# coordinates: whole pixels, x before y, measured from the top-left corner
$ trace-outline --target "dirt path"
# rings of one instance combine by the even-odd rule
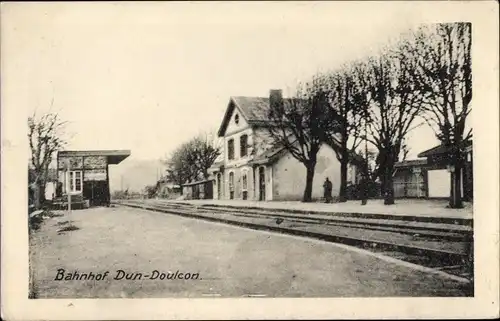
[[[78,230],[61,233],[56,232],[69,221],[67,216],[48,219],[34,236],[31,257],[35,272],[35,281],[38,298],[77,298],[206,297],[210,296],[237,297],[253,295],[271,297],[358,297],[383,296],[463,296],[459,283],[388,262],[325,242],[246,229],[136,209],[115,207],[111,208],[96,208],[73,212],[72,219]],[[115,279],[119,270],[129,273],[135,280]],[[198,273],[198,279],[179,279],[179,273],[193,275]],[[94,279],[82,279],[84,274],[89,278],[90,272],[94,275]],[[80,280],[76,280],[74,271],[78,273]],[[161,272],[166,276],[160,280]],[[64,280],[68,276],[74,280]],[[102,280],[96,280],[98,274]]]

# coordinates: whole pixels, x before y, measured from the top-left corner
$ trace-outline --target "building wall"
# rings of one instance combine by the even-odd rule
[[[204,181],[191,185],[183,186],[183,193],[186,199],[212,199],[213,197],[213,182],[211,181]]]
[[[218,172],[213,176],[214,180],[214,183],[213,181],[214,186],[214,190],[213,199],[224,199],[224,176],[222,173]],[[219,194],[219,183],[220,185],[220,197]],[[219,180],[219,176],[220,174],[220,178]]]
[[[394,183],[395,197],[424,198],[449,198],[450,194],[451,180],[451,175],[447,168],[443,168],[443,164],[429,164],[424,166],[420,166],[420,172],[413,167],[403,168],[399,168],[394,177]],[[463,199],[467,201],[471,201],[473,192],[472,187],[472,167],[470,162],[467,162],[462,173],[461,182],[461,191]]]
[[[450,185],[451,187],[450,173],[445,169],[437,169],[433,170],[428,170],[428,181],[429,197],[445,198],[450,196]]]
[[[62,183],[63,194],[66,194],[66,173],[64,168],[69,158],[71,172],[72,171],[82,171],[82,188],[81,192],[75,192],[71,194],[82,195],[86,198],[92,198],[88,195],[93,195],[92,191],[88,190],[89,186],[93,186],[93,182],[97,182],[97,184],[106,185],[105,190],[98,190],[99,193],[109,194],[108,177],[108,171],[107,156],[62,156],[58,158],[58,181]],[[101,197],[109,198],[109,195]]]
[[[472,154],[468,156],[467,157],[466,163],[465,165],[463,174],[464,184],[463,189],[463,193],[464,199],[468,201],[472,201],[473,199],[473,169]]]
[[[255,128],[253,132],[253,144],[254,154],[257,155],[261,154],[272,147],[272,144],[273,140],[270,134],[267,129],[260,127],[259,128]]]
[[[241,200],[243,199],[243,192],[246,191],[247,193],[247,200],[253,200],[255,197],[255,191],[254,178],[253,167],[246,165],[239,167],[231,167],[226,169],[221,175],[221,195],[221,199],[226,200],[230,200],[230,173],[234,173],[234,185],[232,190],[234,191],[234,199]],[[216,173],[213,178],[214,178],[213,187],[213,199],[219,199],[218,194],[218,179]],[[246,174],[247,180],[246,189],[244,188],[243,183],[243,175]]]
[[[230,172],[234,172],[234,199],[243,199],[243,172],[247,172],[247,200],[257,200],[259,195],[257,180],[253,168],[247,164],[256,156],[262,153],[271,147],[269,135],[265,129],[253,129],[246,124],[240,114],[239,125],[234,124],[234,114],[233,114],[224,138],[224,167],[222,193],[222,199],[230,199],[229,178]],[[243,157],[240,154],[240,138],[243,134],[248,136],[247,144],[248,146],[247,155]],[[228,141],[234,138],[234,160],[228,160]],[[214,175],[215,180],[214,187],[214,198],[218,199],[217,192],[217,176]],[[268,172],[272,170],[266,167],[266,177],[269,181],[268,184],[270,184],[271,176]],[[273,189],[269,188],[265,192],[271,193]],[[272,199],[272,194],[269,194],[266,199]]]
[[[238,200],[243,199],[243,172],[247,172],[247,200],[258,200],[260,195],[259,172],[259,167],[253,168],[247,164],[255,155],[259,155],[270,149],[273,141],[267,129],[258,127],[254,128],[250,127],[238,110],[234,108],[225,131],[223,152],[224,156],[224,170],[222,174],[221,199],[229,200],[231,191],[229,182],[230,172],[234,174],[233,199]],[[306,170],[304,165],[287,153],[272,166],[264,166],[265,170],[266,190],[265,200],[298,200],[302,199],[306,178]],[[324,193],[323,186],[326,176],[333,182],[332,196],[338,196],[340,184],[340,165],[333,150],[328,145],[323,145],[319,151],[313,184],[313,198],[321,199]],[[249,147],[246,156],[240,157],[240,138],[243,134],[248,136],[247,144]],[[228,160],[228,143],[230,139],[234,139],[234,159]],[[214,174],[213,193],[214,199],[218,199],[218,186],[217,173]],[[356,172],[355,168],[349,167],[347,180],[355,182]],[[238,125],[235,120],[235,115],[239,115]]]
[[[45,186],[45,199],[47,200],[51,200],[55,197],[56,189],[56,182],[47,182]]]
[[[427,166],[428,170],[428,180],[427,185],[429,192],[427,197],[444,198],[450,198],[451,176],[448,167],[450,163],[449,159],[443,155],[436,155],[434,156],[428,157],[428,162],[431,166]],[[464,155],[465,159],[464,167],[462,172],[460,185],[461,189],[462,198],[467,201],[473,201],[473,153],[472,146],[469,146],[466,150]]]
[[[243,117],[235,107],[227,126],[224,138],[224,146],[223,150],[224,156],[224,163],[226,167],[232,167],[230,166],[238,167],[248,162],[252,153],[253,140],[252,129]],[[244,135],[248,135],[247,144],[248,148],[247,151],[247,155],[243,157],[240,154],[240,137]],[[228,143],[232,138],[234,141],[234,159],[229,160],[228,156],[229,154],[228,147]],[[237,125],[235,119],[236,115],[240,117]]]
[[[306,180],[306,170],[303,164],[298,161],[289,153],[287,153],[271,166],[262,165],[265,169],[265,179],[266,183],[265,200],[301,200],[303,196]],[[243,173],[247,172],[247,200],[259,200],[260,195],[259,172],[260,166],[254,167],[247,165],[248,159],[235,159],[235,162],[227,162],[222,177],[222,200],[230,200],[230,173],[234,174],[233,199],[238,200],[243,200]],[[315,176],[313,180],[313,199],[322,199],[324,194],[323,185],[327,176],[332,182],[332,195],[337,197],[340,187],[340,164],[333,149],[327,145],[323,145],[318,153],[318,158],[315,170]],[[348,171],[348,181],[355,183],[357,173],[355,167],[349,166]],[[218,185],[217,174],[214,175],[213,191],[214,199],[218,199]],[[265,144],[265,139],[261,141]]]
[[[252,149],[253,141],[253,133],[251,128],[245,128],[240,131],[224,137],[224,163],[225,167],[239,167],[247,163],[252,159],[252,155],[253,147]],[[247,155],[243,156],[240,155],[240,137],[247,134]],[[229,155],[228,148],[228,143],[230,139],[234,139],[234,159],[229,160],[228,155]]]
[[[106,156],[85,156],[83,160],[84,167],[87,169],[106,168],[107,164],[107,160]]]
[[[306,169],[304,165],[294,158],[291,154],[287,153],[272,166],[272,189],[273,191],[272,200],[301,200],[302,198],[306,183]],[[317,155],[317,162],[313,182],[312,199],[322,199],[324,195],[323,184],[327,176],[332,183],[332,196],[338,196],[340,185],[340,164],[336,157],[335,152],[328,145],[323,145]]]
[[[67,161],[68,160],[69,160],[71,169],[74,170],[82,169],[83,167],[83,157],[79,156],[80,157],[74,156],[61,156],[63,157],[58,157],[58,168],[60,169],[64,168]]]
[[[186,197],[184,198],[189,200],[193,198],[193,190],[192,186],[184,186],[182,187],[183,191],[183,195]]]
[[[241,131],[241,130],[249,127],[249,125],[243,116],[239,111],[237,108],[234,108],[229,121],[226,129],[225,136],[230,135],[233,133]],[[236,115],[238,115],[238,123],[236,123]]]
[[[222,173],[221,188],[221,199],[229,200],[231,189],[234,193],[234,199],[243,199],[243,173],[247,173],[247,200],[253,200],[255,196],[253,173],[252,167],[248,166],[248,162],[253,159],[255,152],[254,148],[255,144],[254,140],[255,136],[253,130],[235,107],[228,123],[225,134],[223,151],[224,159],[224,172]],[[247,134],[247,154],[241,157],[240,150],[240,137]],[[214,199],[218,199],[218,186],[217,173],[214,174],[213,193]],[[229,160],[229,156],[228,143],[232,138],[234,142],[234,159]],[[230,189],[229,179],[232,172],[234,176],[234,186]],[[239,116],[238,125],[235,120],[237,114]]]
[[[180,196],[180,192],[181,188],[177,185],[171,183],[161,182],[159,185],[158,191],[158,195],[161,197],[173,197]]]

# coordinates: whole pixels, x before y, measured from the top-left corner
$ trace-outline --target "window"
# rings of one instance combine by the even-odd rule
[[[245,135],[240,136],[240,157],[243,157],[247,155],[248,145],[247,146],[248,135],[245,134]]]
[[[82,190],[82,171],[70,171],[69,174],[70,174],[69,179],[69,188],[70,192],[81,192]]]
[[[247,180],[247,174],[248,173],[244,172],[242,178],[242,190],[247,190],[248,185]]]
[[[236,114],[234,120],[236,125],[237,124],[239,123],[239,116],[240,115]]]
[[[230,172],[229,175],[229,189],[232,190],[234,189],[234,172]]]
[[[233,160],[234,158],[234,139],[230,139],[229,141],[228,139],[228,158],[229,160]]]

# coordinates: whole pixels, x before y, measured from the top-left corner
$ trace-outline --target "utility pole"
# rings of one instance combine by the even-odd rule
[[[366,205],[367,203],[368,194],[369,188],[368,189],[369,177],[369,172],[368,157],[367,136],[367,124],[368,118],[367,107],[365,107],[364,131],[364,148],[365,160],[363,178],[361,186],[362,190],[362,200],[361,205]]]
[[[66,189],[68,200],[68,219],[71,224],[71,175],[71,163],[69,158],[68,157],[66,164]]]

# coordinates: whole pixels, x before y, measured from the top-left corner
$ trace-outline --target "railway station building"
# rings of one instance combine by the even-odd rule
[[[268,117],[269,108],[284,99],[281,90],[271,90],[268,97],[246,97],[242,96],[230,97],[227,107],[217,135],[223,139],[223,160],[212,165],[209,170],[210,178],[213,182],[213,199],[270,201],[275,200],[285,201],[302,199],[306,180],[306,168],[285,149],[274,147],[274,143],[267,128],[270,124]],[[318,152],[313,183],[312,199],[323,199],[323,185],[327,176],[332,183],[332,195],[338,195],[340,184],[340,164],[332,147],[324,143]],[[360,173],[354,165],[350,165],[348,171],[348,180],[354,184]]]

